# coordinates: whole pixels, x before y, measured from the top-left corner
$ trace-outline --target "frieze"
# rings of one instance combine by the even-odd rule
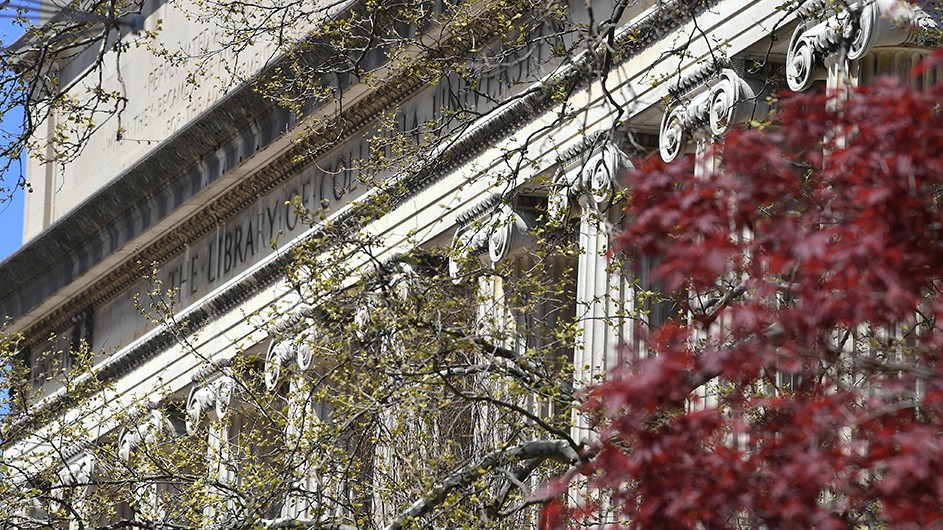
[[[238,211],[230,217],[220,221],[201,239],[188,241],[176,255],[157,265],[157,276],[140,282],[98,309],[97,348],[105,346],[119,348],[152,328],[153,315],[145,315],[151,306],[183,308],[258,262],[314,225],[301,217],[301,210],[315,212],[315,219],[332,215],[362,196],[367,188],[395,177],[395,168],[375,170],[362,166],[375,149],[370,139],[391,132],[373,128],[356,135],[332,150],[330,155],[313,163],[268,194],[248,205],[225,205],[220,210]],[[409,134],[416,143],[435,134],[449,135],[452,131],[440,124],[443,116],[459,109],[480,104],[483,113],[524,80],[513,75],[498,83],[483,83],[495,92],[477,103],[470,98],[473,91],[463,90],[465,101],[460,101],[453,88],[460,80],[446,79],[437,86],[427,88],[398,106],[394,121],[395,134]],[[530,67],[517,65],[515,75],[529,75]],[[428,124],[437,124],[433,130]]]
[[[113,297],[133,285],[142,272],[136,262],[164,264],[193,243],[194,239],[219,229],[220,220],[252,205],[251,199],[277,186],[281,181],[334,148],[327,135],[313,135],[260,172],[249,177],[239,184],[239,193],[230,193],[218,199],[188,221],[186,230],[162,238],[150,249],[164,249],[157,255],[141,251],[138,259],[119,266],[108,277],[120,275],[123,279],[105,292],[97,288],[89,297],[96,300]],[[470,98],[472,91],[465,91],[461,101],[455,97],[455,80],[446,80],[442,85],[423,91],[425,100],[406,99],[424,84],[416,78],[392,79],[387,83],[397,89],[378,91],[383,96],[369,98],[350,107],[344,119],[346,131],[362,130],[376,121],[376,117],[398,102],[407,100],[396,113],[397,130],[412,129],[416,138],[431,131],[423,130],[422,123],[433,123],[441,118],[439,110],[453,111],[461,107],[476,105]],[[494,92],[479,102],[482,112],[490,109],[516,85],[518,90],[525,85],[525,75],[537,75],[538,56],[528,56],[526,61],[513,63],[515,73],[507,75],[497,69],[480,81]],[[194,192],[181,191],[201,189],[248,155],[234,156],[232,152],[244,152],[238,147],[220,149],[231,154],[223,156],[218,154],[199,164],[190,180],[199,179],[200,185],[185,184],[170,191],[173,197],[184,197],[177,204]],[[219,245],[232,250],[219,254],[213,267],[221,267],[220,274],[250,261],[245,258],[246,251],[255,256],[259,247],[258,238],[246,239],[247,225],[241,231],[223,235]],[[58,281],[45,282],[40,292],[34,290],[26,293],[31,298],[12,305],[21,307],[36,304],[50,294],[58,282],[76,277],[98,260],[83,258],[90,253],[83,251],[73,263],[71,274],[53,274]],[[191,267],[177,265],[168,277],[160,279],[179,289],[185,281],[191,289],[200,275]],[[136,215],[129,229],[116,231],[126,242],[148,227],[139,219],[149,217],[159,219],[176,204],[155,215],[145,208],[144,215]],[[208,253],[200,263],[206,270],[206,282],[210,281],[212,268],[208,262],[214,256]],[[366,158],[368,149],[361,133],[358,146],[358,158]],[[265,144],[257,132],[250,138],[235,137],[249,144]],[[101,208],[100,213],[126,209],[126,205],[112,204]],[[146,172],[151,175],[169,175],[174,168],[162,167],[159,171]],[[292,217],[282,215],[282,221],[290,230],[294,222]],[[240,235],[244,246],[240,248],[235,241]],[[119,247],[112,243],[107,254]],[[15,317],[18,307],[11,307]],[[233,121],[221,118],[222,123]],[[260,222],[251,227],[257,230]],[[116,198],[126,193],[115,193]],[[206,142],[188,142],[192,145]]]
[[[61,260],[62,249],[75,248],[76,242],[91,242],[92,247],[79,247],[82,254],[96,256],[113,252],[141,230],[117,231],[103,227],[116,226],[112,216],[119,212],[132,219],[146,217],[135,210],[128,212],[128,204],[140,204],[133,197],[154,197],[154,190],[166,190],[171,193],[164,198],[158,193],[156,216],[151,219],[152,224],[175,208],[182,200],[175,200],[194,186],[186,182],[168,186],[179,175],[189,175],[186,164],[201,157],[193,149],[225,143],[200,128],[205,124],[220,123],[231,124],[226,134],[235,134],[238,124],[260,123],[261,110],[272,108],[248,88],[243,88],[212,109],[194,125],[176,136],[142,163],[86,203],[72,222],[55,225],[5,262],[0,270],[0,277],[22,278],[19,268],[30,267],[29,276],[37,276],[31,265],[37,262],[55,264],[55,269],[43,274],[35,286],[25,288],[19,280],[1,281],[0,297],[7,312],[14,318],[27,312],[87,269],[75,268],[72,263],[86,261],[90,265],[98,260]],[[135,257],[145,263],[165,261],[182,248],[186,241],[196,239],[213,230],[220,218],[251,202],[252,193],[271,189],[292,172],[320,154],[316,139],[310,139],[294,147],[263,170],[245,179],[240,188],[215,201],[189,220],[184,231],[165,236],[137,252]],[[97,304],[114,296],[134,283],[141,270],[132,259],[114,268],[91,289],[81,293],[63,307],[50,312],[26,331],[29,337],[47,336],[79,310],[74,305],[88,303]],[[695,1],[678,0],[660,5],[637,22],[620,30],[615,44],[627,52],[639,51],[654,42],[664,29],[676,27],[691,14],[691,7],[704,10],[714,4]],[[388,84],[393,89],[377,91],[388,102],[384,104],[375,97],[351,107],[350,130],[357,129],[373,118],[378,110],[402,98],[421,84],[415,77],[392,78]],[[533,90],[501,110],[518,121],[551,103],[545,93]],[[577,64],[562,70],[555,78],[566,83],[575,83],[587,69]],[[490,139],[496,127],[479,127],[465,138],[469,144]],[[252,140],[254,148],[268,143],[277,132],[263,127]],[[477,149],[450,149],[449,165],[458,164]],[[418,174],[414,180],[416,191],[428,183],[428,174]],[[190,180],[200,180],[198,171]],[[619,57],[628,61],[630,52]],[[358,108],[370,107],[361,113]]]

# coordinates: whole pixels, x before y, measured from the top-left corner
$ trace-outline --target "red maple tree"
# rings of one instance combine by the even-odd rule
[[[732,132],[719,148],[717,169],[708,176],[696,176],[692,159],[666,165],[650,157],[628,176],[630,226],[619,239],[623,251],[658,257],[657,277],[682,305],[679,317],[655,330],[646,342],[652,352],[590,391],[587,404],[602,433],[581,473],[603,501],[594,507],[634,528],[943,528],[943,310],[943,86],[913,91],[906,82],[885,80],[857,89],[837,105],[822,94],[789,95],[778,104],[773,127]],[[708,399],[693,399],[697,389],[708,389]]]

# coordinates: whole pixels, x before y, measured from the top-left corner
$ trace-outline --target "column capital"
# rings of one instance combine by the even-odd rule
[[[623,171],[634,169],[629,157],[613,140],[604,140],[585,161],[567,171],[561,167],[554,176],[548,200],[548,212],[551,219],[558,220],[567,216],[572,205],[577,203],[601,211],[609,207],[619,186],[620,177]]]
[[[786,65],[786,80],[791,91],[803,91],[809,88],[814,81],[825,79],[827,75],[826,64],[840,56],[843,49],[848,60],[860,59],[873,49],[885,47],[903,47],[926,48],[940,45],[939,33],[943,26],[940,12],[931,5],[929,10],[916,4],[900,0],[866,0],[852,3],[837,11],[823,0],[804,3],[797,12],[801,21],[792,35],[787,52]]]
[[[225,419],[229,412],[235,388],[235,380],[227,372],[210,381],[206,381],[195,385],[191,388],[186,404],[186,431],[190,434],[197,433],[207,416],[212,416],[216,419],[221,420]]]
[[[128,462],[134,451],[143,445],[156,442],[160,434],[174,435],[178,432],[172,421],[160,409],[158,403],[149,403],[146,410],[132,416],[130,425],[125,426],[120,432],[117,445],[119,458],[124,462]]]
[[[659,148],[662,159],[670,163],[688,150],[691,139],[698,135],[716,137],[726,134],[734,123],[747,121],[756,115],[765,117],[768,107],[764,97],[767,90],[765,82],[742,74],[731,68],[714,69],[706,67],[697,70],[678,83],[677,95],[666,110],[660,127]]]
[[[58,472],[58,479],[60,484],[66,486],[77,486],[81,488],[87,488],[91,481],[95,472],[97,458],[90,452],[82,452],[77,455]]]
[[[461,265],[464,260],[476,255],[481,265],[492,266],[507,258],[529,250],[537,243],[534,233],[537,223],[535,212],[522,208],[517,208],[498,195],[482,202],[488,208],[474,207],[475,215],[463,217],[460,221],[460,226],[453,237],[449,260],[449,274],[456,280],[462,276]]]

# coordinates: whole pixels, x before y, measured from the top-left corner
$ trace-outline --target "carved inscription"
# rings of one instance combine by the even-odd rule
[[[163,289],[173,289],[181,301],[187,302],[215,288],[224,280],[228,280],[296,235],[312,227],[303,218],[296,205],[297,200],[306,211],[318,210],[333,211],[361,196],[365,187],[345,156],[335,162],[336,171],[327,172],[317,167],[310,168],[279,192],[261,201],[231,220],[218,225],[216,232],[190,248],[163,268],[159,276]]]
[[[366,187],[363,181],[364,174],[354,164],[366,154],[366,140],[360,137],[321,164],[312,165],[278,189],[267,195],[235,216],[217,225],[216,230],[191,245],[166,263],[157,265],[157,276],[140,282],[122,295],[98,309],[95,320],[95,348],[123,346],[151,329],[153,323],[141,313],[156,303],[169,302],[167,294],[172,293],[174,310],[183,309],[246,270],[312,227],[296,206],[296,200],[306,210],[314,212],[320,209],[326,215],[332,214],[363,195]]]
[[[262,68],[271,51],[255,47],[241,51],[238,55],[230,48],[211,55],[212,60],[196,61],[187,69],[169,60],[158,60],[152,70],[146,75],[147,82],[144,93],[133,100],[122,120],[122,131],[108,137],[107,148],[111,150],[128,147],[128,142],[161,139],[165,138],[195,118],[230,90]],[[220,28],[213,26],[205,27],[189,40],[181,42],[176,52],[182,57],[204,57],[222,37]]]
[[[308,211],[321,209],[329,216],[363,195],[370,183],[386,180],[397,169],[391,166],[378,172],[361,169],[360,162],[378,153],[371,141],[398,134],[418,144],[426,142],[436,143],[436,139],[457,132],[455,128],[467,123],[467,116],[453,120],[457,113],[471,111],[484,115],[553,67],[549,51],[541,47],[511,58],[487,71],[472,86],[456,78],[447,78],[404,103],[390,121],[380,120],[371,130],[348,141],[331,155],[306,169],[278,189],[232,217],[218,224],[215,231],[194,243],[166,263],[157,264],[157,278],[141,282],[123,295],[101,307],[96,314],[95,348],[121,347],[146,333],[154,324],[140,313],[155,302],[154,294],[166,298],[167,292],[172,294],[174,311],[180,311],[248,269],[311,227],[299,214],[295,201]],[[181,97],[170,90],[167,101],[172,103]],[[168,75],[158,69],[152,74],[158,77]],[[388,144],[385,156],[390,156]]]

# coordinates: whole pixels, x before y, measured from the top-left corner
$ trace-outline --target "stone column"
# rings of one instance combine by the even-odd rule
[[[147,462],[137,461],[136,454],[143,450],[145,455],[160,451],[157,445],[162,437],[172,437],[178,435],[178,430],[171,419],[162,412],[158,403],[152,402],[147,404],[147,410],[132,417],[132,424],[122,429],[118,438],[118,456],[128,466],[145,475],[157,471]],[[161,499],[161,484],[150,480],[133,485],[134,503],[131,507],[135,512],[150,520],[163,521],[167,516],[166,502],[170,499]]]
[[[577,311],[585,311],[587,319],[583,319],[586,341],[583,346],[583,362],[579,370],[589,369],[584,380],[579,382],[588,383],[617,364],[618,351],[625,340],[631,340],[623,331],[626,309],[625,281],[631,281],[631,275],[624,275],[623,263],[612,263],[611,239],[620,229],[621,205],[613,204],[616,191],[621,185],[624,173],[632,168],[628,156],[611,142],[606,142],[581,170],[582,189],[578,201],[580,213],[580,248],[577,281]]]
[[[485,345],[481,354],[484,359],[497,365],[521,363],[556,363],[559,356],[569,357],[569,351],[559,348],[553,335],[557,322],[571,314],[567,301],[555,296],[525,300],[516,300],[517,282],[539,282],[555,293],[555,288],[562,285],[565,299],[566,286],[573,283],[562,276],[573,269],[572,257],[537,255],[533,252],[538,241],[535,235],[538,220],[537,211],[520,205],[517,197],[494,196],[473,207],[459,221],[460,227],[453,239],[453,254],[450,259],[450,272],[457,281],[470,273],[477,275],[478,288],[477,297],[476,334]],[[476,447],[489,447],[500,442],[494,429],[491,415],[499,413],[493,406],[480,406],[474,432]],[[521,405],[544,417],[557,413],[550,404],[534,393],[519,397]],[[528,355],[539,351],[541,359]],[[495,393],[501,394],[504,389],[494,388]],[[500,269],[502,274],[493,274],[494,269]],[[526,303],[527,307],[521,309],[520,303]]]
[[[68,530],[78,530],[85,527],[85,523],[76,519],[71,513],[70,508],[81,517],[87,517],[87,498],[90,491],[96,468],[96,458],[90,453],[80,453],[69,462],[58,474],[58,487],[53,490],[53,496],[61,501],[63,510],[69,518]]]
[[[573,354],[575,388],[585,387],[599,381],[608,369],[615,367],[619,362],[621,345],[632,340],[634,328],[631,322],[634,300],[631,275],[625,274],[623,262],[611,260],[611,237],[617,232],[621,214],[618,205],[613,204],[623,173],[632,167],[627,156],[612,141],[606,141],[583,163],[567,171],[558,173],[549,198],[549,212],[552,219],[565,219],[573,209],[578,217],[578,255],[576,261],[576,282],[575,303],[578,337]],[[573,412],[574,437],[585,438],[590,434],[581,414]]]
[[[205,429],[207,438],[207,457],[209,464],[210,479],[223,484],[233,483],[236,477],[231,465],[230,433],[229,416],[236,381],[228,373],[228,369],[212,365],[194,375],[194,384],[189,394],[186,405],[186,429],[189,434],[194,435]],[[221,515],[214,506],[208,505],[204,510],[205,517],[213,521]],[[231,505],[224,490],[211,487],[209,493],[224,499],[227,506]]]
[[[468,271],[466,266],[469,262],[480,266],[475,272],[479,286],[476,331],[482,338],[493,341],[494,345],[520,353],[525,346],[524,337],[518,337],[518,331],[521,327],[507,302],[504,277],[490,273],[499,263],[507,267],[511,277],[518,276],[533,265],[533,257],[529,255],[536,242],[533,232],[536,225],[536,216],[531,212],[518,210],[507,204],[501,204],[501,197],[495,196],[474,207],[468,219],[460,221],[464,226],[460,227],[453,238],[452,251],[449,261],[449,274],[458,282]]]
[[[672,162],[684,153],[694,151],[696,158],[694,172],[697,178],[708,179],[716,172],[719,161],[714,145],[736,124],[756,119],[766,119],[768,111],[766,80],[745,75],[741,69],[706,64],[680,79],[672,91],[675,95],[663,118],[659,141],[662,160]],[[794,39],[794,53],[789,59],[792,69],[786,68],[790,83],[810,85],[815,79],[824,78],[824,71],[821,64],[813,62],[807,64],[803,59],[815,53],[812,48],[821,44],[817,39]],[[712,406],[716,384],[712,382],[697,389],[692,394],[700,399],[691,402],[697,407]],[[692,340],[706,339],[709,331]]]
[[[304,333],[293,339],[272,342],[267,353],[265,364],[265,381],[267,389],[272,392],[278,392],[287,382],[287,409],[286,440],[296,451],[291,466],[298,471],[294,485],[295,491],[289,494],[281,508],[281,517],[307,519],[317,516],[318,509],[323,510],[322,488],[316,470],[316,462],[310,461],[314,451],[306,441],[306,432],[317,422],[324,420],[322,408],[311,400],[311,383],[306,374],[317,364],[311,344],[316,338],[312,332]]]

